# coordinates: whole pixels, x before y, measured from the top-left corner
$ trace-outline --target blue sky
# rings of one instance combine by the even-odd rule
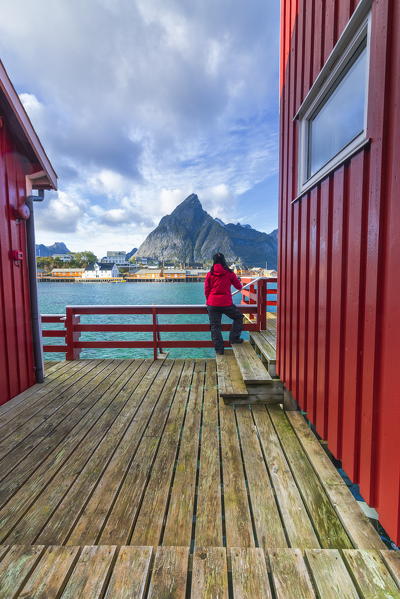
[[[191,193],[197,193],[205,210],[225,221],[248,223],[258,229],[268,232],[277,227],[279,0],[217,0],[72,0],[57,2],[50,0],[0,0],[0,55],[59,176],[59,192],[46,194],[46,201],[36,209],[37,242],[48,244],[63,240],[73,251],[91,249],[101,256],[109,249],[128,250],[139,245],[160,219]]]

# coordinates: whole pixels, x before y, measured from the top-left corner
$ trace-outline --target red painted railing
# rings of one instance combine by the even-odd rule
[[[46,352],[66,353],[66,360],[79,359],[81,350],[86,349],[148,348],[153,350],[154,359],[166,348],[203,348],[214,347],[210,339],[184,339],[180,340],[162,339],[162,333],[169,332],[191,333],[196,332],[208,332],[210,328],[208,323],[186,323],[160,324],[157,319],[161,315],[185,315],[202,314],[207,315],[206,305],[156,305],[110,306],[104,305],[94,306],[67,306],[65,315],[42,315],[42,323],[59,323],[64,325],[64,329],[52,330],[42,330],[43,338],[63,338],[65,343],[58,345],[45,344],[42,349]],[[256,288],[252,293],[251,304],[239,304],[238,308],[244,313],[249,315],[252,321],[244,324],[244,330],[251,331],[266,329],[266,314],[269,306],[276,306],[276,301],[267,299],[271,291],[267,286],[268,282],[276,283],[276,279],[262,279],[257,281]],[[81,323],[80,317],[89,315],[149,315],[149,322],[142,324],[115,323]],[[103,333],[120,332],[125,333],[129,332],[152,333],[152,339],[146,340],[81,340],[80,336],[82,332]],[[230,330],[230,324],[222,325],[222,331]],[[226,340],[225,346],[230,346]],[[273,293],[278,293],[274,288]]]
[[[241,291],[242,298],[242,302],[249,305],[253,305],[258,303],[259,286],[255,283],[249,285],[248,284],[252,281],[250,277],[241,277],[241,281],[243,285],[249,286]],[[277,288],[268,287],[268,284],[266,284],[265,289],[265,293],[267,297],[266,301],[268,306],[272,306],[276,307],[278,302],[274,300],[269,299],[268,296],[273,295],[277,295],[278,291]],[[277,285],[277,278],[266,278],[267,283],[272,283]],[[253,319],[254,315],[249,318]]]

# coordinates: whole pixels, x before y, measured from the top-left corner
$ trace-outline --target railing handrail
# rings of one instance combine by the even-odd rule
[[[232,293],[232,296],[237,295],[235,294],[239,293],[244,289],[260,280],[268,280],[268,278],[263,276],[259,276],[261,277],[258,277],[246,284],[242,286],[242,288]]]
[[[159,324],[157,316],[168,315],[187,315],[192,314],[207,315],[206,303],[200,304],[162,304],[112,305],[66,305],[66,314],[42,315],[42,322],[64,324],[62,329],[43,329],[43,337],[64,337],[64,345],[44,345],[44,351],[65,353],[67,360],[79,359],[81,349],[91,349],[142,348],[153,349],[155,360],[159,352],[163,352],[162,348],[193,347],[214,347],[210,339],[161,339],[160,333],[192,333],[209,331],[209,323],[173,323]],[[241,311],[250,316],[244,326],[244,330],[257,331],[266,329],[266,315],[268,306],[275,306],[277,301],[268,299],[269,294],[278,292],[267,288],[268,282],[275,283],[277,279],[260,276],[245,284],[243,290],[254,284],[255,289],[243,295],[243,303],[236,304]],[[146,315],[151,317],[151,322],[138,322],[135,318],[134,322],[98,322],[102,319],[81,323],[81,318],[89,315],[113,315],[117,316]],[[153,333],[152,340],[123,338],[116,340],[105,337],[95,340],[80,339],[81,333],[104,333]],[[230,329],[229,325],[224,324],[221,329],[225,331]]]

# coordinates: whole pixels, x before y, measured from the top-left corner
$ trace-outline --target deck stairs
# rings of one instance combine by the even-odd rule
[[[220,394],[226,404],[244,405],[249,404],[274,404],[283,402],[283,384],[276,376],[276,351],[267,331],[250,333],[250,342],[245,342],[241,344],[234,344],[231,350],[226,350],[224,355],[217,355],[217,371]]]
[[[272,378],[277,378],[276,371],[276,360],[275,337],[267,331],[261,331],[259,332],[252,332],[250,335],[250,343],[261,360],[266,366],[269,373]]]

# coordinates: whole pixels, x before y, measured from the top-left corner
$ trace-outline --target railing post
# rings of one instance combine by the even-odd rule
[[[80,355],[80,349],[75,347],[75,342],[79,341],[80,333],[75,331],[74,330],[74,325],[80,323],[80,317],[73,314],[73,308],[67,306],[66,311],[66,318],[65,322],[66,332],[66,360],[70,361],[79,359]]]
[[[81,349],[75,347],[75,342],[78,342],[80,339],[80,331],[75,331],[75,329],[73,333],[74,347],[74,359],[76,360],[80,359],[80,357]],[[73,315],[73,324],[75,325],[80,323],[80,316],[78,315]]]
[[[154,306],[152,309],[152,315],[153,337],[153,356],[154,360],[157,360],[158,354],[158,336],[159,332],[158,329],[158,325],[156,309]]]
[[[163,352],[163,350],[161,344],[161,337],[160,332],[158,326],[158,316],[156,313],[156,318],[157,336],[157,345],[159,353],[162,354]]]
[[[266,283],[265,279],[260,279],[257,283],[257,323],[259,331],[266,330],[266,309],[267,305],[266,298]]]

